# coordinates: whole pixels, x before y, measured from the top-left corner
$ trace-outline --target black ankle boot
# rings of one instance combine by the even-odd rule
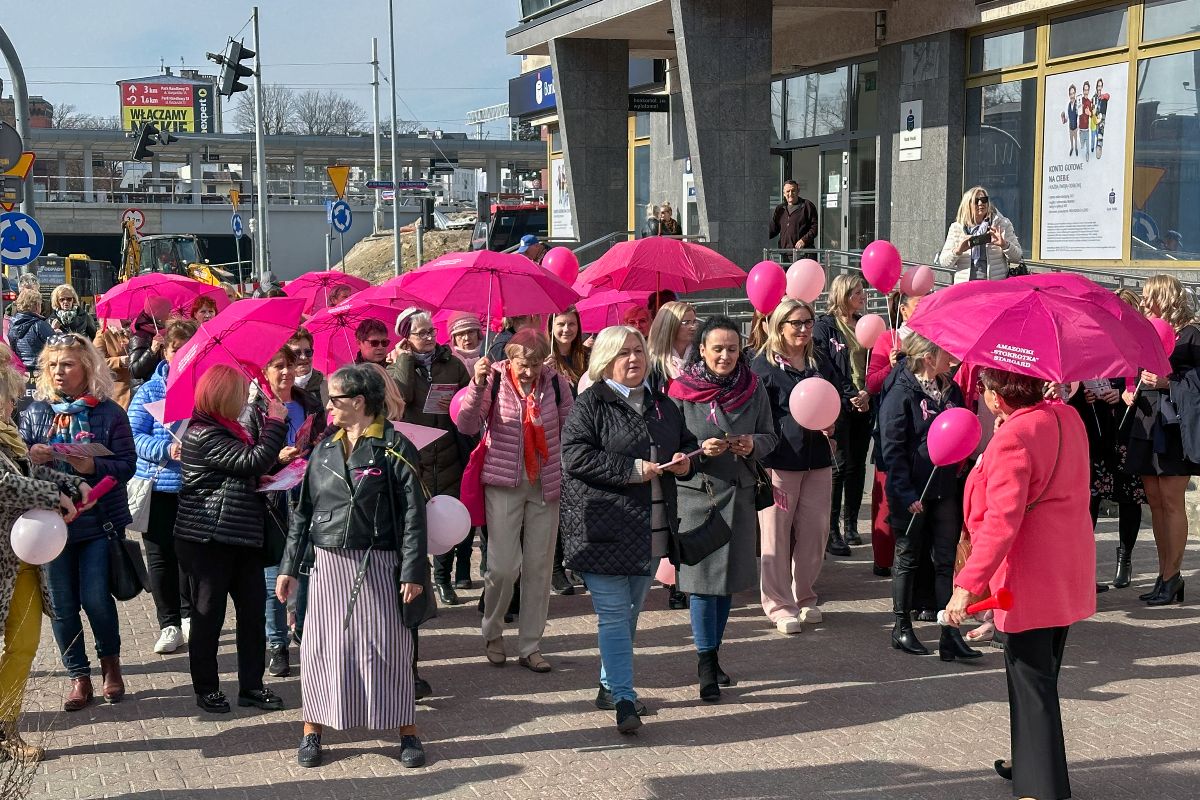
[[[947,625],[942,627],[941,636],[939,644],[939,656],[942,661],[953,661],[957,658],[962,659],[972,659],[982,657],[983,652],[970,648],[963,639],[959,628]]]
[[[1163,585],[1163,579],[1162,575],[1158,575],[1152,589],[1148,592],[1139,595],[1138,600],[1147,601],[1153,598],[1159,594]]]
[[[915,655],[929,655],[930,651],[924,646],[914,632],[910,621],[906,617],[902,620],[897,620],[891,635],[892,646],[896,649],[900,649],[907,653]]]
[[[1112,583],[1113,588],[1125,588],[1131,583],[1131,550],[1127,550],[1124,546],[1118,546],[1117,551],[1117,562],[1114,576]]]
[[[701,700],[712,702],[719,700],[721,695],[721,690],[717,680],[717,672],[718,668],[716,650],[698,652],[699,695]]]
[[[1181,573],[1177,573],[1174,577],[1164,580],[1158,594],[1146,601],[1148,606],[1162,606],[1184,601],[1184,583]]]
[[[847,545],[858,546],[864,543],[857,529],[857,518],[846,518],[843,525],[844,531],[843,539]]]
[[[840,531],[836,526],[830,530],[826,547],[826,552],[832,555],[845,557],[852,555],[851,549],[847,544]]]
[[[716,680],[719,686],[725,687],[731,685],[731,679],[729,675],[725,673],[719,663],[719,646],[715,652],[714,650],[714,661],[716,665]]]

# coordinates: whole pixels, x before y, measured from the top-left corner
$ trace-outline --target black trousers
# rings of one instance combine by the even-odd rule
[[[180,627],[183,618],[190,617],[190,604],[179,566],[173,533],[178,506],[178,497],[175,493],[152,492],[148,529],[143,538],[145,548],[150,591],[153,598],[160,629],[170,626]]]
[[[474,528],[472,528],[464,540],[446,553],[433,557],[434,567],[434,580],[438,583],[451,584],[457,581],[470,580],[470,568],[474,539]]]
[[[177,539],[176,550],[191,592],[192,613],[189,646],[190,671],[195,694],[207,694],[219,690],[217,651],[227,607],[227,598],[232,597],[236,615],[236,644],[238,667],[239,691],[262,690],[265,667],[265,587],[261,554],[258,549],[211,542],[203,544]]]
[[[947,498],[924,501],[924,512],[914,518],[895,498],[889,497],[889,519],[895,540],[895,557],[892,569],[893,609],[896,615],[906,615],[913,609],[913,597],[920,561],[927,545],[931,545],[934,577],[934,596],[937,610],[946,607],[952,593],[954,560],[962,526],[961,500],[955,495]]]
[[[1127,551],[1131,551],[1136,543],[1142,520],[1142,508],[1140,504],[1135,502],[1118,504],[1119,542]],[[1092,496],[1090,506],[1090,510],[1093,529],[1097,526],[1102,499],[1098,496]]]
[[[835,430],[836,448],[833,460],[833,486],[831,502],[830,523],[831,530],[837,529],[840,520],[844,519],[850,527],[856,527],[865,489],[867,454],[870,446],[875,416],[873,411],[862,413],[852,410],[842,415]]]
[[[1069,627],[1056,627],[1031,630],[1004,635],[1004,652],[1009,698],[1011,747],[1014,797],[1034,797],[1040,800],[1058,800],[1071,797],[1058,688],[1058,679]]]

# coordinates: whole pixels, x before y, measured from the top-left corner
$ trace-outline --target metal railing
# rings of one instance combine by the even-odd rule
[[[194,180],[164,176],[94,176],[88,189],[81,175],[65,176],[38,176],[33,179],[33,190],[38,204],[67,203],[129,205],[211,205],[228,204],[229,189],[238,189],[241,194],[241,202],[248,205],[257,201],[257,195],[250,182],[226,177],[207,177],[199,181],[198,192]],[[273,205],[321,206],[333,196],[328,181],[316,180],[271,179],[267,181],[267,202]],[[344,198],[348,204],[361,206],[374,203],[375,190],[366,188],[366,181],[350,181]],[[398,200],[401,207],[418,204],[419,194],[402,194]]]

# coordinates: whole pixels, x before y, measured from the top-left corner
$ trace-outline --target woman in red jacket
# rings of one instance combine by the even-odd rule
[[[1095,613],[1095,550],[1089,510],[1090,467],[1087,434],[1077,411],[1064,404],[1044,401],[1042,380],[988,368],[980,372],[980,387],[987,405],[1001,420],[998,430],[966,481],[965,515],[973,552],[955,579],[955,590],[946,610],[949,624],[962,624],[969,602],[990,590],[1009,589],[1014,597],[1010,611],[995,611],[995,626],[1003,635],[1010,708],[1011,762],[996,761],[996,772],[1014,781],[1013,796],[1046,799],[1071,797],[1058,692],[1058,679],[1069,625]]]

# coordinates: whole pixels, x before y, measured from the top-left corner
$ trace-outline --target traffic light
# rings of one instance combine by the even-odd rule
[[[222,66],[218,82],[218,93],[229,98],[234,94],[248,89],[247,85],[239,81],[244,78],[254,75],[254,70],[241,62],[255,57],[255,52],[246,48],[238,41],[230,40],[224,55],[206,53],[208,59]]]
[[[161,131],[151,123],[147,122],[143,124],[138,134],[137,142],[131,159],[139,162],[154,158],[155,154],[149,148],[150,144],[168,145],[178,141],[178,138],[166,131]]]

